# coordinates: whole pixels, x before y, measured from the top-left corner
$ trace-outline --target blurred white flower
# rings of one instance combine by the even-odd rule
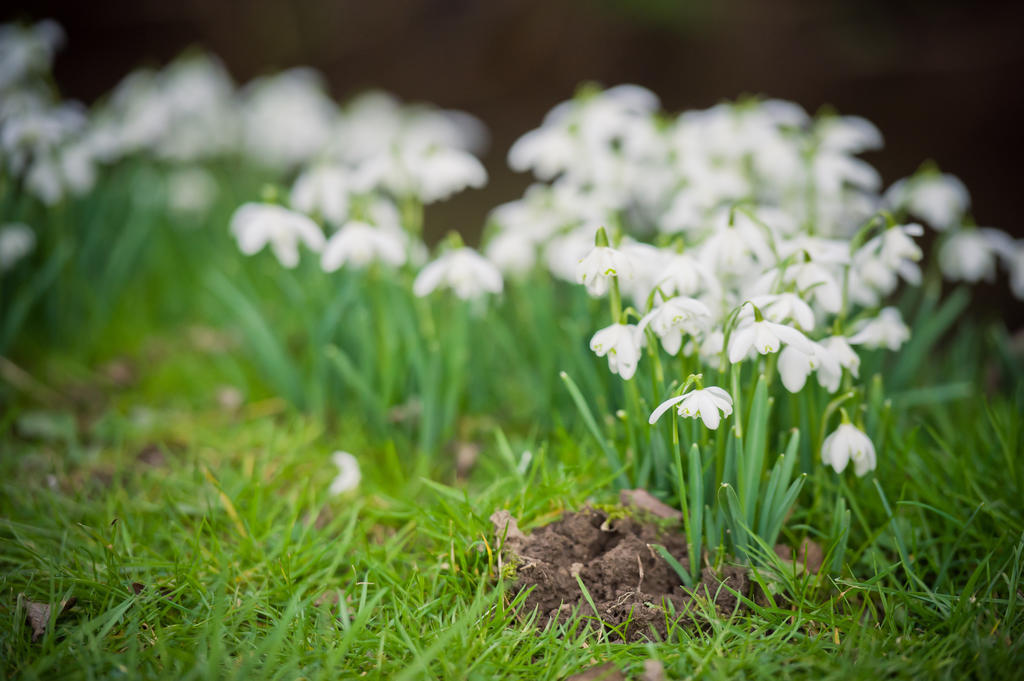
[[[510,275],[524,275],[533,268],[537,260],[537,244],[530,236],[519,231],[505,230],[498,233],[489,240],[485,250],[486,257],[492,262],[504,273]]]
[[[815,126],[815,132],[818,138],[820,147],[833,152],[850,153],[854,154],[882,148],[883,144],[882,134],[874,124],[864,118],[856,116],[827,116],[820,119]]]
[[[329,224],[335,227],[341,226],[348,219],[349,205],[349,194],[351,190],[350,171],[340,166],[325,164],[318,164],[300,173],[291,190],[290,203],[292,208],[308,215],[319,215]]]
[[[192,218],[202,218],[207,214],[217,197],[219,190],[216,180],[209,171],[200,166],[194,166],[174,170],[167,176],[167,193],[168,207],[175,213],[182,216]]]
[[[926,172],[919,175],[897,181],[886,192],[884,198],[886,205],[895,210],[906,210],[913,215],[924,220],[933,228],[939,230],[946,230],[960,223],[970,204],[969,194],[963,183],[953,175],[934,172]]]
[[[1024,240],[1018,240],[1013,249],[1007,252],[1004,256],[1004,262],[1009,271],[1011,289],[1014,295],[1019,299],[1024,300]]]
[[[599,357],[607,357],[610,371],[618,375],[625,380],[629,380],[634,376],[640,357],[643,344],[643,336],[638,330],[636,325],[628,324],[613,324],[600,330],[594,334],[590,342],[590,349]]]
[[[859,478],[876,468],[876,453],[872,442],[863,432],[851,424],[843,423],[824,440],[821,453],[823,463],[832,466],[836,473],[841,473],[852,459],[855,473]]]
[[[413,291],[416,296],[423,297],[440,287],[451,288],[459,298],[465,300],[478,298],[487,293],[501,293],[503,289],[503,280],[500,272],[496,266],[471,248],[461,247],[444,253],[423,268],[413,282]]]
[[[684,333],[694,337],[710,326],[711,314],[707,306],[699,300],[693,298],[678,296],[663,302],[642,318],[638,326],[640,334],[649,325],[653,332],[658,336],[665,351],[671,355],[676,355],[680,350]]]
[[[900,346],[910,338],[910,329],[906,326],[898,309],[894,307],[886,307],[881,310],[875,318],[862,320],[855,328],[855,332],[847,341],[852,345],[864,345],[870,348],[886,347],[892,351],[898,350]]]
[[[653,424],[670,408],[678,404],[677,412],[680,417],[700,418],[706,427],[713,430],[717,429],[721,422],[722,418],[731,415],[733,402],[731,396],[721,388],[712,386],[707,388],[689,391],[681,395],[662,402],[649,417],[649,424]]]
[[[271,167],[290,168],[309,160],[325,149],[335,129],[339,115],[336,105],[325,92],[322,77],[314,69],[296,68],[252,81],[243,89],[241,109],[244,127],[244,141],[247,152],[257,161]]]
[[[28,78],[45,74],[50,70],[55,53],[63,45],[65,38],[63,29],[56,22],[47,19],[30,26],[11,24],[0,26],[0,92],[18,85]]]
[[[939,252],[939,265],[945,277],[953,281],[961,280],[974,283],[982,280],[991,281],[995,279],[996,258],[992,243],[982,230],[973,229],[951,232]]]
[[[321,251],[325,244],[325,237],[320,227],[309,217],[278,205],[259,203],[246,203],[239,207],[231,217],[230,230],[237,240],[241,251],[247,255],[253,255],[269,244],[273,253],[284,267],[291,268],[297,267],[299,260],[299,246],[300,242],[315,252]]]
[[[912,237],[923,235],[923,229],[919,224],[895,225],[869,240],[854,254],[852,267],[849,272],[849,294],[854,301],[867,306],[876,305],[880,299],[894,291],[900,277],[909,283],[916,285],[921,282],[921,272],[917,263],[922,257],[922,251]]]
[[[632,262],[626,255],[615,249],[605,246],[596,246],[584,257],[580,260],[576,268],[576,282],[585,285],[590,295],[595,297],[605,295],[610,287],[610,278],[632,278],[634,270]]]
[[[814,345],[803,333],[789,326],[765,320],[742,323],[733,331],[729,344],[729,361],[734,364],[746,358],[750,353],[751,349],[755,349],[759,354],[771,354],[779,351],[782,344],[793,345],[798,349],[810,354],[814,352]]]
[[[329,490],[330,495],[339,495],[357,488],[361,481],[361,473],[358,461],[355,456],[347,452],[341,451],[336,451],[332,456],[332,460],[340,471],[332,481]]]
[[[469,187],[480,188],[487,183],[487,173],[480,161],[470,153],[459,149],[433,146],[427,147],[406,145],[387,153],[375,155],[359,166],[354,177],[354,185],[362,192],[381,187],[397,197],[414,196],[426,204],[446,199],[452,195]]]
[[[326,272],[332,272],[347,264],[362,268],[374,262],[381,262],[392,267],[399,267],[406,262],[407,240],[405,233],[398,230],[374,227],[364,222],[350,220],[328,239],[321,255],[321,267]]]
[[[35,248],[36,238],[32,229],[23,223],[10,223],[0,226],[0,273],[12,268],[22,259],[32,252]]]

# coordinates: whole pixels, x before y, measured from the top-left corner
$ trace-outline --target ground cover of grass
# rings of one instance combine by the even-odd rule
[[[336,678],[560,679],[610,660],[630,678],[640,678],[645,660],[659,659],[668,678],[1018,678],[1024,662],[1024,473],[1020,426],[1024,395],[960,401],[915,410],[898,445],[888,449],[875,477],[837,483],[823,471],[819,484],[852,484],[853,522],[844,572],[827,579],[793,573],[778,578],[790,598],[711,621],[705,629],[678,627],[668,643],[623,645],[587,630],[581,617],[566,627],[541,631],[515,614],[515,595],[497,578],[491,512],[508,507],[529,530],[586,503],[614,503],[608,470],[583,435],[556,428],[550,436],[512,435],[510,448],[481,436],[479,457],[466,478],[455,475],[455,446],[439,462],[416,456],[400,438],[369,439],[357,419],[325,421],[259,395],[235,409],[219,387],[245,378],[227,351],[185,332],[149,342],[129,364],[90,369],[68,362],[41,374],[43,382],[63,380],[81,393],[77,408],[47,401],[43,386],[5,412],[0,426],[0,658],[5,678]],[[358,454],[364,478],[358,491],[332,498],[328,493],[335,448]],[[54,607],[44,633],[35,640],[25,612],[29,601],[56,604],[73,596],[76,604],[58,617]],[[785,532],[790,542],[815,534],[811,522],[829,511],[800,503]],[[527,447],[535,456],[524,470],[517,456]]]

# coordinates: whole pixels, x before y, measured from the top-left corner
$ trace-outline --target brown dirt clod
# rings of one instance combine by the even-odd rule
[[[577,609],[584,616],[596,615],[613,640],[665,640],[671,623],[697,627],[706,622],[711,603],[719,616],[727,616],[739,608],[739,600],[729,589],[744,595],[750,594],[750,583],[745,568],[726,566],[717,574],[709,567],[703,568],[701,582],[694,590],[685,589],[679,575],[649,545],[660,544],[686,569],[691,561],[682,532],[665,532],[653,524],[626,517],[610,519],[604,512],[588,507],[538,529],[527,537],[520,531],[515,518],[507,511],[498,511],[491,517],[501,552],[516,565],[515,592],[531,588],[520,611],[521,616],[528,616],[537,609],[539,626],[567,621]],[[579,575],[596,609],[596,614],[576,580]]]

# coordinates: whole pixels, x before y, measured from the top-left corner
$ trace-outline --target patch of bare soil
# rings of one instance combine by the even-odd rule
[[[706,621],[710,602],[719,616],[728,616],[740,606],[734,592],[744,595],[750,594],[750,582],[745,569],[727,566],[717,573],[709,567],[703,567],[701,581],[693,590],[686,589],[677,573],[650,545],[661,544],[685,568],[689,568],[690,560],[682,531],[662,531],[656,524],[629,517],[611,519],[602,511],[584,508],[536,530],[529,537],[521,532],[514,517],[507,511],[498,511],[491,517],[505,560],[511,560],[516,566],[515,592],[531,588],[520,611],[522,617],[538,611],[538,625],[544,627],[551,621],[564,622],[577,610],[584,615],[596,615],[612,639],[629,641],[664,640],[672,623],[697,627]],[[593,602],[592,608],[576,579],[581,579]]]

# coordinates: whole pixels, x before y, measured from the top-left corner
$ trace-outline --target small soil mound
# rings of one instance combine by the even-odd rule
[[[582,615],[596,615],[613,638],[629,641],[664,640],[672,622],[696,627],[706,620],[707,603],[712,602],[718,614],[728,616],[740,605],[734,592],[749,595],[750,585],[746,570],[728,565],[718,575],[709,567],[703,568],[701,583],[692,591],[685,588],[673,568],[649,545],[660,544],[685,568],[689,568],[690,559],[682,532],[663,532],[657,525],[629,517],[610,519],[606,513],[590,508],[584,508],[536,530],[529,536],[524,535],[509,511],[498,511],[491,517],[502,550],[516,565],[515,591],[531,588],[520,612],[525,616],[538,609],[540,626],[546,626],[550,620],[567,621],[577,608]],[[578,584],[578,574],[597,609],[596,614]]]

